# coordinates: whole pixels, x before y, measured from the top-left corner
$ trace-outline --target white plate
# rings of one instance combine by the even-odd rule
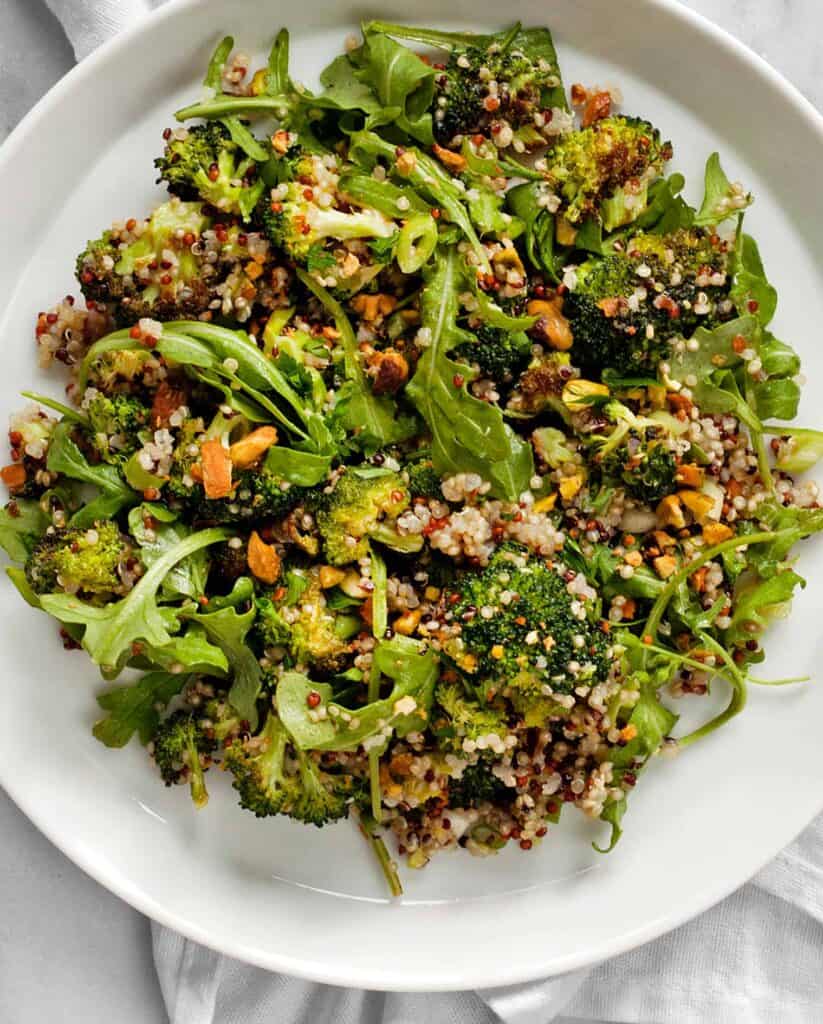
[[[624,839],[612,855],[599,858],[588,843],[605,832],[572,811],[535,853],[513,849],[488,861],[447,853],[421,873],[403,872],[407,895],[396,905],[385,900],[382,879],[350,822],[317,831],[284,821],[259,821],[237,808],[225,779],[215,774],[208,810],[196,814],[183,790],[164,790],[138,747],[109,752],[90,736],[100,679],[82,654],[64,654],[52,623],[23,605],[9,584],[0,587],[0,670],[4,694],[0,728],[0,780],[25,813],[78,865],[141,911],[207,945],[265,967],[344,985],[431,990],[507,984],[579,967],[636,946],[678,925],[730,893],[794,837],[821,807],[819,723],[823,717],[823,691],[818,686],[754,692],[744,716],[673,762],[656,762],[631,798]],[[174,108],[197,95],[205,63],[216,38],[228,29],[245,48],[263,47],[283,22],[292,30],[294,75],[310,83],[363,12],[312,0],[294,6],[248,0],[183,0],[172,3],[75,69],[27,117],[0,152],[0,215],[5,242],[0,253],[4,369],[0,383],[0,409],[18,407],[17,391],[33,385],[60,394],[59,374],[46,378],[35,369],[33,326],[36,312],[72,289],[73,257],[114,218],[141,214],[159,199],[151,166]],[[669,0],[557,0],[550,4],[513,0],[501,20],[550,25],[558,43],[566,83],[620,83],[627,111],[650,117],[675,142],[675,165],[686,173],[695,199],[706,154],[718,148],[732,177],[744,180],[758,196],[746,224],[757,237],[782,300],[775,329],[800,349],[811,384],[804,402],[805,424],[821,425],[814,393],[823,379],[823,359],[816,339],[823,316],[823,189],[823,122],[806,101],[755,56],[701,19]],[[768,673],[813,674],[821,652],[820,612],[823,607],[823,546],[809,541],[801,565],[811,583],[795,602],[794,615],[770,635]],[[450,26],[497,27],[502,9],[489,0],[457,0]],[[414,21],[438,24],[443,5],[424,0],[413,6]],[[396,21],[412,16],[409,5],[390,0],[378,12]]]

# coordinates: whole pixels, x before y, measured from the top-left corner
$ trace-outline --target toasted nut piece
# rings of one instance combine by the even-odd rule
[[[272,146],[275,152],[283,156],[289,148],[290,144],[289,133],[283,130],[278,130],[271,138]]]
[[[666,579],[676,572],[678,567],[677,559],[673,556],[669,555],[661,555],[653,560],[653,565],[656,571],[661,578]]]
[[[397,304],[396,297],[386,294],[366,294],[361,292],[354,296],[350,304],[354,311],[359,314],[365,322],[374,322],[390,314],[395,308]]]
[[[555,507],[557,499],[557,493],[553,492],[538,500],[533,506],[533,511],[540,513],[550,511]]]
[[[704,472],[702,468],[694,464],[681,464],[676,471],[676,482],[686,487],[698,489],[701,487],[704,479]]]
[[[20,463],[14,463],[3,467],[0,471],[0,478],[10,490],[19,489],[25,485],[27,476],[24,466]]]
[[[573,337],[569,322],[562,312],[562,299],[558,298],[553,301],[541,300],[531,300],[527,306],[527,315],[532,316],[538,315],[538,319],[530,330],[530,334],[535,337],[547,342],[553,349],[560,351],[566,351],[570,349],[573,343]]]
[[[232,491],[232,462],[227,451],[218,439],[212,439],[203,443],[201,450],[202,473],[205,495],[206,499],[217,499],[228,497]]]
[[[393,621],[393,628],[395,632],[408,636],[414,633],[422,617],[422,611],[419,607],[406,612]]]
[[[594,404],[597,399],[609,396],[609,388],[604,384],[582,379],[575,379],[566,383],[562,392],[562,398],[563,404],[573,411],[582,409]]]
[[[281,560],[273,545],[266,544],[256,531],[252,531],[249,539],[247,555],[247,563],[252,574],[258,579],[267,584],[274,584],[281,574]]]
[[[444,148],[437,144],[433,144],[433,151],[436,157],[451,171],[455,173],[461,173],[466,169],[467,163],[466,159],[460,154]]]
[[[705,591],[706,587],[706,580],[708,573],[708,566],[702,566],[691,575],[689,579],[695,591],[701,593]]]
[[[693,406],[691,399],[684,395],[676,392],[667,392],[666,398],[669,405],[675,412],[683,412],[688,414]]]
[[[263,269],[260,264],[252,260],[246,263],[244,269],[247,276],[251,281],[255,280],[263,274]]]
[[[576,473],[566,477],[559,483],[558,487],[560,494],[565,501],[571,500],[580,490],[584,482],[582,473]]]
[[[518,251],[513,247],[508,247],[500,249],[492,255],[492,262],[495,266],[499,266],[505,268],[514,269],[520,273],[525,275],[525,269],[519,255]]]
[[[662,530],[653,531],[653,537],[657,545],[661,550],[675,545],[676,541],[670,534]]]
[[[707,495],[697,491],[685,491],[678,491],[678,496],[686,507],[692,514],[696,522],[701,525],[714,508],[714,499]]]
[[[576,239],[577,234],[577,230],[566,218],[561,216],[556,223],[556,240],[561,245],[573,245]]]
[[[603,119],[609,116],[611,109],[611,94],[607,91],[599,91],[588,94],[583,111],[581,121],[581,127],[586,128],[592,125],[595,121]]]
[[[624,561],[628,564],[634,567],[637,567],[642,564],[643,558],[641,552],[636,550],[627,553],[624,557]]]
[[[407,381],[409,374],[409,366],[404,356],[398,352],[390,349],[375,354],[371,365],[377,365],[372,387],[373,392],[378,395],[387,394],[395,394]]]
[[[264,453],[277,442],[278,435],[276,429],[271,426],[265,426],[256,429],[243,438],[231,445],[229,449],[229,455],[232,465],[240,469],[246,469],[257,463]]]
[[[149,418],[150,425],[153,429],[168,428],[170,424],[170,416],[181,406],[186,405],[186,394],[182,389],[173,387],[163,380],[155,392]]]
[[[395,166],[399,174],[406,176],[412,173],[416,166],[416,156],[414,152],[406,150],[397,158]]]
[[[349,569],[339,583],[340,587],[348,596],[359,599],[367,599],[370,595],[370,591],[365,590],[361,585],[361,579],[360,574],[353,569]]]
[[[320,566],[318,577],[321,589],[328,589],[342,582],[345,577],[345,572],[341,569],[327,565]]]
[[[711,546],[722,542],[734,536],[734,532],[732,528],[727,525],[719,523],[707,523],[703,528],[702,535],[707,544]]]
[[[677,529],[685,527],[685,516],[684,516],[681,503],[677,495],[668,495],[661,500],[656,509],[656,515],[661,526],[671,526]]]

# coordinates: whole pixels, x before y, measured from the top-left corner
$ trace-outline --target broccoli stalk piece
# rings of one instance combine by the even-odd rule
[[[574,270],[575,286],[564,298],[564,315],[568,318],[574,339],[571,355],[573,364],[595,375],[607,367],[629,375],[644,371],[656,374],[659,361],[669,358],[673,337],[689,337],[699,325],[709,328],[733,315],[733,306],[729,301],[728,244],[701,228],[689,228],[665,236],[639,234],[627,241],[621,251],[588,260]]]
[[[423,544],[420,535],[403,535],[397,532],[396,519],[409,506],[409,492],[400,474],[388,473],[374,478],[364,478],[351,471],[341,476],[329,498],[317,513],[317,524],[323,539],[326,557],[331,565],[344,565],[364,557],[369,551],[369,539],[375,540],[395,550],[405,553],[419,551]]]
[[[191,128],[175,130],[168,139],[163,156],[155,159],[155,167],[161,172],[158,181],[165,181],[170,192],[185,200],[200,199],[224,213],[238,215],[247,221],[265,189],[264,183],[257,175],[257,164],[233,141],[229,132],[220,122],[211,121]]]
[[[638,119],[616,116],[599,120],[587,128],[562,136],[550,153],[547,180],[561,199],[561,213],[568,223],[576,227],[589,218],[600,219],[607,231],[635,220],[646,207],[648,184],[662,173],[664,163],[672,157],[671,143],[661,141],[659,132],[648,122]]]
[[[167,787],[188,779],[192,800],[198,809],[203,808],[208,801],[203,761],[209,758],[215,748],[215,742],[201,727],[195,716],[184,711],[176,711],[160,724],[153,738],[153,756]]]
[[[34,548],[25,565],[25,577],[36,593],[43,594],[59,591],[98,596],[109,596],[122,593],[124,588],[119,569],[129,560],[132,550],[129,540],[121,534],[115,522],[98,520],[90,529],[71,527],[59,530],[50,528]]]
[[[448,642],[447,651],[464,673],[483,682],[487,696],[502,694],[511,700],[515,711],[525,716],[527,725],[543,725],[548,714],[554,711],[553,693],[569,693],[578,685],[607,678],[611,662],[608,637],[576,595],[569,592],[566,582],[556,571],[518,545],[507,544],[500,547],[482,573],[464,573],[456,590],[458,601],[451,606],[455,621],[461,623],[461,635]],[[493,609],[490,617],[476,613],[479,608]]]
[[[270,712],[260,733],[245,742],[237,741],[227,750],[224,763],[234,776],[233,786],[239,794],[241,806],[259,817],[285,814],[302,822],[320,827],[328,822],[347,816],[352,787],[350,776],[335,776],[323,771],[308,753],[295,749],[293,758],[289,756],[290,740],[288,733],[276,714]]]

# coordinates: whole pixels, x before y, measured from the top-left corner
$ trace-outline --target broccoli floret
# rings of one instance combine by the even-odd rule
[[[421,498],[443,500],[440,475],[436,472],[430,459],[423,458],[405,466],[404,475],[408,480],[408,489],[410,498]]]
[[[663,498],[677,490],[676,474],[677,466],[675,455],[669,448],[660,443],[647,445],[637,437],[630,437],[626,444],[609,453],[603,461],[602,467],[604,475],[618,481],[632,497],[646,504],[655,504]]]
[[[601,219],[606,229],[610,230],[636,219],[645,208],[648,184],[662,173],[664,163],[672,156],[671,143],[661,141],[659,132],[648,122],[638,119],[616,116],[602,119],[582,130],[568,133],[560,138],[548,156],[547,180],[561,199],[561,213],[570,224],[579,225],[583,220],[593,217]]]
[[[221,746],[238,737],[243,731],[248,729],[248,725],[231,705],[224,694],[209,699],[202,707],[202,714],[199,719],[199,725],[209,739],[214,740],[217,745]]]
[[[351,776],[339,776],[324,772],[309,754],[296,749],[291,757],[288,733],[276,715],[270,712],[260,733],[245,742],[237,741],[227,750],[224,763],[234,776],[233,786],[239,794],[241,806],[259,817],[285,814],[305,823],[320,827],[329,821],[346,817],[352,792]]]
[[[85,298],[106,304],[119,325],[130,325],[144,318],[166,321],[212,317],[215,309],[238,320],[247,320],[256,304],[272,309],[283,297],[274,285],[268,243],[259,233],[248,232],[236,224],[214,224],[203,211],[202,204],[173,199],[159,206],[145,222],[128,221],[124,226],[105,232],[101,238],[90,243],[77,259],[76,274]]]
[[[71,527],[59,530],[50,528],[33,550],[25,566],[26,578],[37,594],[59,591],[101,596],[122,593],[124,589],[120,571],[132,554],[132,548],[127,538],[122,535],[114,521],[95,522],[93,527],[86,529]]]
[[[460,809],[474,808],[486,802],[498,805],[511,803],[514,796],[514,790],[508,787],[492,773],[492,767],[489,763],[481,761],[476,764],[466,766],[459,777],[450,778],[448,786],[448,807]]]
[[[629,375],[641,371],[656,373],[659,361],[668,358],[673,337],[689,337],[699,325],[710,327],[734,314],[729,301],[728,244],[698,227],[663,236],[639,234],[625,243],[624,249],[601,258],[591,258],[575,269],[576,286],[564,297],[564,314],[569,320],[574,339],[571,355],[573,364],[593,373],[608,367]]]
[[[375,209],[369,208],[350,210],[350,200],[343,198],[336,188],[341,173],[336,163],[328,157],[315,154],[304,154],[294,159],[294,180],[284,181],[263,198],[258,206],[258,216],[270,240],[296,262],[324,278],[351,276],[337,261],[332,243],[355,239],[375,239],[388,238],[397,232],[399,226]]]
[[[155,167],[161,172],[158,181],[165,181],[170,192],[185,200],[201,199],[224,213],[239,215],[247,221],[264,191],[264,182],[257,177],[257,163],[245,154],[232,139],[228,130],[218,121],[209,121],[188,129],[176,129],[168,139],[163,156],[155,159]]]
[[[503,49],[498,42],[487,46],[456,47],[452,50],[446,67],[437,75],[434,105],[434,135],[439,144],[449,145],[456,136],[481,134],[491,138],[502,148],[506,148],[516,136],[526,147],[545,144],[547,137],[538,129],[551,121],[551,107],[562,104],[562,88],[557,67],[543,59],[537,60],[518,48],[515,44]],[[501,131],[491,134],[493,124],[502,122],[515,130],[514,136],[501,139]],[[495,83],[497,88],[492,94],[490,83]]]
[[[188,779],[192,799],[196,807],[201,808],[208,803],[208,794],[205,782],[205,769],[215,748],[215,740],[209,737],[194,714],[179,710],[160,723],[153,740],[153,756],[165,785],[172,786]]]
[[[440,743],[457,754],[470,754],[476,751],[487,751],[499,757],[508,750],[506,740],[510,732],[505,707],[500,700],[483,706],[475,699],[467,695],[465,688],[459,681],[440,681],[435,693],[435,701],[438,706],[433,715],[432,727]]]
[[[501,693],[510,699],[516,711],[526,716],[527,725],[541,724],[534,719],[548,708],[552,693],[569,693],[578,685],[605,679],[610,669],[609,640],[579,597],[569,592],[566,582],[556,571],[518,545],[509,543],[498,549],[486,568],[478,573],[466,572],[455,589],[458,599],[452,606],[455,622],[461,623],[461,635],[449,643],[447,650],[460,668],[485,686],[487,695]],[[490,616],[480,609],[491,609]]]
[[[285,647],[295,664],[313,669],[323,674],[339,672],[343,669],[350,650],[349,616],[339,616],[329,609],[320,581],[318,566],[302,572],[299,578],[305,582],[297,598],[289,603],[288,592],[276,591],[257,600],[257,616],[255,622],[255,634],[263,650],[278,647]]]
[[[188,514],[198,523],[217,524],[241,522],[251,525],[262,520],[278,520],[286,516],[298,506],[317,499],[317,490],[294,485],[287,485],[283,479],[262,469],[241,471],[233,480],[233,494],[227,498],[207,499],[201,485],[184,474],[172,476],[170,491],[184,501]]]
[[[523,371],[531,357],[532,344],[525,332],[508,332],[502,329],[485,324],[480,324],[471,330],[477,340],[473,343],[469,341],[455,349],[457,358],[471,364],[477,364],[482,377],[489,378],[497,383],[509,383]]]
[[[326,558],[333,565],[344,565],[364,557],[368,552],[370,538],[398,551],[409,553],[420,550],[423,541],[420,535],[397,533],[396,519],[409,506],[409,492],[401,476],[395,472],[365,479],[350,470],[341,476],[328,499],[316,515],[318,527],[323,538]]]
[[[94,446],[104,460],[112,462],[122,461],[123,456],[129,454],[141,446],[138,433],[149,424],[150,410],[136,397],[125,394],[106,395],[98,391],[84,397],[83,407],[89,418]]]
[[[562,394],[565,386],[574,374],[565,353],[551,352],[534,358],[517,381],[516,386],[507,403],[508,408],[518,413],[534,416],[549,408],[565,418],[568,413],[562,401]]]

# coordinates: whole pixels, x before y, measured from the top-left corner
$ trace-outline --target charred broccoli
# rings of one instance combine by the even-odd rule
[[[486,802],[498,805],[509,803],[514,799],[515,791],[507,786],[493,773],[491,764],[482,761],[465,767],[460,775],[450,778],[448,785],[448,807],[462,809],[475,808]]]
[[[332,493],[317,513],[317,523],[324,542],[326,558],[333,565],[345,565],[367,555],[370,538],[401,552],[414,552],[422,548],[422,537],[418,534],[400,534],[396,527],[396,519],[409,506],[409,492],[401,476],[395,473],[387,473],[374,477],[361,477],[354,471],[349,471],[340,477]]]
[[[436,709],[433,713],[432,727],[442,744],[457,754],[470,754],[487,750],[498,756],[505,753],[509,745],[507,741],[509,734],[506,709],[501,700],[483,705],[467,694],[465,687],[458,681],[441,681],[435,692]]]
[[[497,383],[507,383],[517,378],[527,365],[531,356],[532,344],[525,332],[511,332],[485,324],[480,324],[471,330],[477,340],[473,343],[469,341],[455,349],[457,358],[471,364],[478,364],[481,376],[490,378]]]
[[[569,320],[574,339],[571,356],[574,365],[597,374],[607,367],[629,375],[641,371],[656,373],[659,362],[669,356],[673,337],[689,337],[699,325],[708,327],[733,315],[733,306],[729,299],[728,244],[702,229],[690,227],[665,236],[639,234],[626,242],[623,249],[601,258],[592,257],[574,270],[574,287],[564,298],[564,314]]]
[[[214,739],[209,737],[194,714],[179,710],[160,723],[153,739],[153,756],[165,785],[170,786],[188,780],[192,799],[196,807],[201,808],[209,802],[205,781],[205,770],[209,764],[211,755],[216,747]]]
[[[264,182],[257,177],[257,163],[245,154],[232,139],[228,130],[219,121],[209,121],[188,129],[178,127],[169,136],[163,156],[156,159],[155,164],[160,173],[159,181],[165,181],[170,192],[185,200],[200,199],[224,213],[238,215],[247,221],[264,191]]]
[[[33,550],[25,566],[26,578],[36,593],[43,594],[58,591],[88,595],[107,596],[123,593],[124,587],[121,573],[132,553],[131,545],[113,521],[95,522],[93,527],[86,529],[71,527],[60,529],[50,528]]]
[[[136,397],[125,394],[106,395],[99,391],[90,389],[82,402],[89,419],[94,447],[105,461],[116,462],[141,446],[138,432],[149,425],[150,410]]]

